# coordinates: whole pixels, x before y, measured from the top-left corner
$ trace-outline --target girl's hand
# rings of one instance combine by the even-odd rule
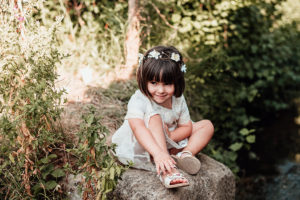
[[[173,168],[174,168],[176,163],[170,155],[164,152],[162,152],[155,156],[153,156],[153,157],[156,167],[157,174],[160,174],[162,172],[164,175],[166,172],[167,171],[171,173]]]

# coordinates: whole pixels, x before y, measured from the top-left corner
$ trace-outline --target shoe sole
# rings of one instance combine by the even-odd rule
[[[181,169],[187,173],[193,175],[198,173],[201,167],[201,162],[196,158],[192,156],[188,156],[183,158],[178,158],[177,156],[173,155],[172,156],[175,161],[176,161],[177,165],[177,167]]]

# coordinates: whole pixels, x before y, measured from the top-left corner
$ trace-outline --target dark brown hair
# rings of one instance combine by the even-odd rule
[[[151,95],[148,90],[147,85],[149,81],[153,81],[162,82],[168,84],[174,84],[175,88],[174,95],[175,97],[179,97],[183,94],[185,87],[184,73],[181,70],[181,66],[184,64],[182,60],[182,56],[176,48],[172,46],[167,47],[165,46],[156,46],[147,51],[144,55],[144,57],[139,66],[137,73],[137,80],[139,88],[146,96],[151,97]],[[154,50],[159,52],[161,57],[157,59],[155,58],[151,58],[147,55]],[[181,57],[177,62],[171,59],[172,52],[177,54]]]

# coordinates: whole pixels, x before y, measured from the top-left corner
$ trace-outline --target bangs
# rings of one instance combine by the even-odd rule
[[[176,73],[176,64],[174,64],[174,62],[167,60],[157,60],[157,62],[153,63],[152,67],[150,67],[148,73],[146,73],[146,81],[151,81],[162,82],[166,84],[173,84],[175,83]]]

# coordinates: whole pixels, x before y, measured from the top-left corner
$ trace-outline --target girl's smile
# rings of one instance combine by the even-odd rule
[[[162,106],[171,109],[172,107],[172,98],[175,89],[174,84],[167,84],[162,82],[150,81],[147,84],[147,86],[148,90],[151,95],[153,101]]]

